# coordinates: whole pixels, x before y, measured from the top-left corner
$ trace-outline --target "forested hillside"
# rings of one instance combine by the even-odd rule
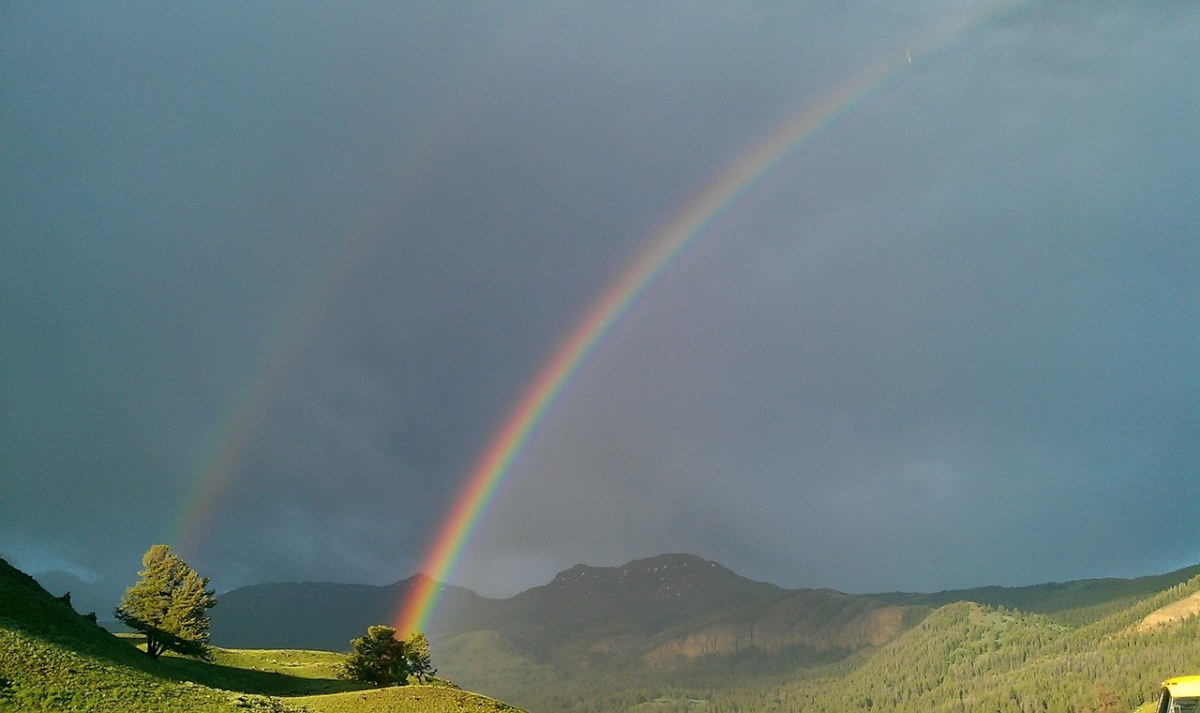
[[[556,673],[555,667],[511,656],[508,669],[487,677],[490,689],[533,711],[597,713],[604,711],[751,711],[804,712],[872,710],[920,713],[982,710],[1092,712],[1130,711],[1154,698],[1163,677],[1200,670],[1200,617],[1195,616],[1140,630],[1138,624],[1160,608],[1200,592],[1199,575],[1087,624],[1071,625],[1051,616],[963,601],[941,606],[904,634],[877,649],[860,651],[842,660],[822,665],[815,653],[796,646],[773,656],[753,650],[730,656],[709,656],[673,671],[595,670],[568,677]],[[476,651],[501,642],[471,642]],[[1079,616],[1073,609],[1061,609],[1068,619]],[[1094,612],[1095,601],[1082,608]],[[452,644],[470,649],[460,640]]]
[[[898,592],[875,595],[871,597],[900,604],[916,604],[936,606],[962,601],[969,601],[990,606],[1017,609],[1025,612],[1047,614],[1056,620],[1076,624],[1088,623],[1131,606],[1143,599],[1200,574],[1200,564],[1164,574],[1128,579],[1104,578],[1040,584],[1020,587],[1007,587],[995,586],[927,593],[904,593]]]

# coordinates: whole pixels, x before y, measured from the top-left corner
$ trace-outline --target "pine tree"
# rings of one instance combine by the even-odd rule
[[[395,627],[380,625],[368,626],[367,636],[355,638],[351,642],[352,651],[338,669],[338,678],[368,682],[378,686],[406,685],[409,672],[409,664],[405,641],[395,639]]]
[[[429,643],[426,635],[422,632],[415,632],[406,642],[406,654],[408,661],[408,672],[417,678],[420,683],[424,683],[438,671],[432,667]]]
[[[205,611],[217,604],[214,591],[207,588],[208,579],[201,576],[176,555],[165,545],[153,545],[142,558],[144,568],[139,574],[141,579],[128,590],[114,613],[118,620],[146,636],[146,651],[152,657],[157,657],[168,649],[190,656],[207,657],[210,620]]]

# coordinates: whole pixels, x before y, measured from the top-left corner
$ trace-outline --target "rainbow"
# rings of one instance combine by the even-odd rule
[[[296,300],[276,318],[245,377],[233,392],[233,398],[195,468],[194,484],[176,510],[178,517],[166,524],[165,540],[189,558],[199,552],[204,536],[232,485],[238,480],[238,469],[257,432],[303,360],[312,339],[329,316],[342,289],[391,225],[397,206],[402,206],[412,187],[420,183],[427,168],[436,164],[443,149],[453,144],[454,116],[495,79],[493,73],[509,64],[508,56],[530,43],[530,37],[552,19],[557,9],[522,8],[516,21],[479,50],[477,62],[464,66],[465,76],[461,82],[452,82],[415,130],[405,130],[398,139],[400,159],[374,195],[363,202],[363,210],[351,214],[339,239],[335,241],[328,260],[321,260],[296,290]]]
[[[221,427],[200,462],[196,487],[188,494],[177,521],[171,524],[166,540],[187,557],[194,555],[199,548],[204,526],[212,521],[229,487],[236,481],[241,458],[281,393],[288,376],[293,375],[296,364],[301,361],[310,339],[333,307],[338,286],[344,283],[369,246],[367,241],[359,241],[351,245],[343,245],[331,268],[325,270],[318,279],[307,281],[301,293],[304,297],[271,330],[253,366],[221,422]],[[385,218],[379,210],[364,218],[374,226]],[[372,234],[365,229],[359,234]]]
[[[461,493],[436,534],[419,570],[427,576],[415,578],[394,620],[398,635],[405,636],[424,629],[438,602],[440,594],[486,508],[514,462],[564,388],[615,325],[680,254],[717,219],[788,158],[890,81],[906,73],[912,64],[952,45],[963,34],[1027,3],[1000,2],[963,16],[950,18],[923,40],[883,58],[816,103],[783,123],[753,149],[735,161],[648,240],[645,248],[594,302],[552,353],[552,357],[527,387],[470,472]]]

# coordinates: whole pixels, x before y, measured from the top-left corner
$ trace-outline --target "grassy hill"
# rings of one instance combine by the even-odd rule
[[[0,559],[0,710],[102,711],[208,713],[258,710],[287,713],[385,710],[418,713],[478,713],[517,710],[499,701],[444,685],[417,685],[391,689],[373,689],[333,677],[339,654],[317,651],[216,649],[212,663],[170,656],[152,659],[134,646],[135,637],[116,637],[72,609],[68,602],[50,595],[32,578]]]

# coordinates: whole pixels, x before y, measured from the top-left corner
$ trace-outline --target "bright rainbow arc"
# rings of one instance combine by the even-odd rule
[[[892,79],[903,74],[915,62],[944,49],[967,32],[1030,4],[1028,0],[999,0],[973,12],[949,17],[920,41],[881,60],[812,107],[784,123],[754,149],[736,161],[649,240],[647,247],[595,302],[568,335],[520,398],[468,476],[465,487],[436,535],[419,571],[427,576],[415,578],[394,622],[399,636],[424,630],[436,607],[445,581],[454,569],[493,495],[532,435],[567,384],[630,307],[699,235],[730,207],[786,159]]]
[[[454,568],[490,500],[529,439],[569,381],[632,305],[697,237],[742,196],[756,186],[776,166],[873,91],[892,73],[882,64],[877,70],[861,75],[806,112],[790,120],[725,171],[650,239],[648,246],[598,299],[553,353],[553,357],[532,382],[475,465],[462,492],[436,536],[420,570],[426,577],[416,577],[395,622],[399,636],[423,631],[438,602],[445,581]]]

